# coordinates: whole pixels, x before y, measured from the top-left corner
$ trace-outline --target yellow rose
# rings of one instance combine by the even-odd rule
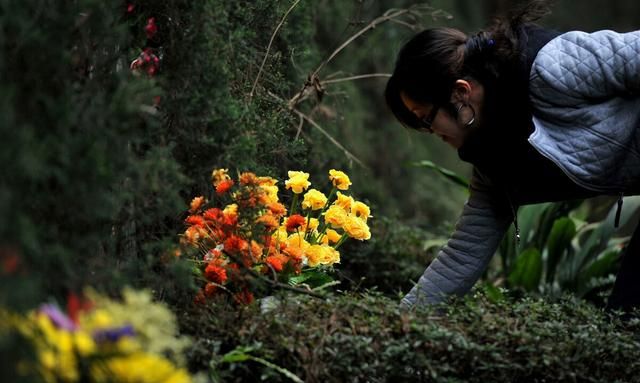
[[[323,208],[327,202],[327,197],[321,192],[315,189],[310,189],[304,196],[301,206],[305,209],[318,210]]]
[[[344,172],[333,169],[329,170],[329,178],[334,186],[340,190],[347,190],[352,183],[349,178]]]
[[[331,247],[327,246],[325,246],[325,250],[323,253],[323,257],[321,261],[322,264],[329,265],[336,263],[340,263],[340,252],[337,250]]]
[[[362,219],[366,222],[369,217],[371,216],[370,213],[370,208],[365,204],[359,201],[357,201],[352,205],[351,210],[351,214],[352,214],[361,219]]]
[[[310,244],[305,240],[304,241],[304,236],[297,233],[291,235],[287,238],[286,243],[287,247],[294,247],[299,248],[305,251],[309,248]]]
[[[325,238],[327,238],[329,243],[336,244],[341,238],[343,236],[336,231],[332,229],[327,229],[325,234]]]
[[[335,201],[334,200],[334,205],[337,205],[341,207],[346,211],[348,212],[350,211],[352,206],[355,202],[353,198],[350,196],[345,195],[340,192],[337,192],[337,197]]]
[[[319,220],[316,218],[310,218],[305,224],[303,230],[304,228],[303,232],[312,231],[317,229],[319,225]]]
[[[308,266],[313,267],[315,267],[319,265],[321,260],[323,257],[323,246],[319,245],[312,245],[307,248],[305,252],[307,257]]]
[[[311,245],[306,251],[308,262],[309,267],[315,267],[319,265],[329,265],[340,262],[340,253],[332,247],[324,245]]]
[[[310,182],[308,181],[309,173],[298,171],[288,171],[289,179],[285,183],[285,187],[292,190],[296,194],[300,194],[310,186]]]
[[[344,229],[350,237],[359,240],[366,240],[370,239],[371,235],[369,228],[365,221],[355,216],[351,215],[346,218],[343,227]]]
[[[342,228],[347,218],[347,212],[341,207],[337,205],[331,205],[324,214],[325,219],[325,223],[329,224],[335,228]]]
[[[226,180],[230,180],[230,176],[228,174],[228,169],[224,169],[220,168],[221,169],[217,169],[213,170],[211,177],[211,180],[215,188],[218,184]]]

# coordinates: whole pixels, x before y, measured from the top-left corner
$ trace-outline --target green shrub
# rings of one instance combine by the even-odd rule
[[[528,381],[632,382],[640,366],[640,343],[637,338],[640,322],[637,318],[625,323],[590,306],[567,297],[555,303],[538,299],[507,299],[493,303],[480,293],[475,298],[461,299],[446,307],[403,312],[398,310],[397,302],[374,293],[338,295],[322,300],[301,296],[285,298],[269,312],[257,305],[237,310],[222,306],[209,306],[207,316],[184,314],[183,323],[198,341],[191,355],[192,369],[209,370],[214,381],[291,381],[281,370],[285,369],[305,381],[350,382],[422,381],[445,382]],[[279,369],[262,363],[258,359],[275,364]]]

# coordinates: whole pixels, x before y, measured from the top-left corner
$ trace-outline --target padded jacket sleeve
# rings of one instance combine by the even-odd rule
[[[474,170],[470,191],[470,195],[456,224],[455,230],[448,242],[441,250],[434,261],[430,264],[411,291],[401,300],[401,307],[409,308],[415,305],[425,305],[438,303],[442,301],[448,296],[455,294],[460,296],[466,294],[480,277],[486,268],[513,218],[512,213],[504,207],[506,196],[500,196],[487,185],[478,172]]]
[[[636,96],[640,94],[640,31],[621,33],[607,30],[590,33],[575,31],[565,33],[553,39],[540,50],[534,61],[531,72],[531,93],[534,99],[539,98],[537,102],[548,102],[554,105],[573,107],[599,100],[619,96]]]

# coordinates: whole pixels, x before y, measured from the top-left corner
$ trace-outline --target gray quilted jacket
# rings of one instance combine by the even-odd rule
[[[574,31],[559,35],[542,47],[536,56],[529,75],[529,97],[532,107],[534,131],[527,140],[537,151],[557,165],[575,183],[586,189],[605,194],[640,194],[640,31],[621,34],[611,31],[588,33]],[[495,197],[479,173],[474,172],[469,197],[450,239],[413,288],[402,300],[402,306],[438,303],[451,294],[463,295],[469,291],[485,270],[513,218],[513,214],[505,214],[495,207]]]

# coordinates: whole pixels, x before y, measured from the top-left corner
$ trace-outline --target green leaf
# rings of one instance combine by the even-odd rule
[[[567,217],[563,217],[556,220],[553,224],[547,243],[548,258],[547,259],[547,275],[546,277],[547,283],[551,283],[555,276],[556,268],[563,254],[571,245],[571,241],[576,233],[576,229],[574,221]]]
[[[499,302],[504,300],[504,295],[501,290],[497,287],[491,284],[488,283],[483,286],[483,289],[486,295],[490,302],[495,303]]]
[[[317,270],[303,271],[300,275],[289,277],[288,284],[293,286],[297,285],[301,283],[305,283],[312,288],[322,286],[329,283],[333,282],[333,278],[321,271]]]
[[[232,363],[243,362],[247,360],[251,359],[251,357],[248,353],[255,350],[251,347],[238,346],[237,348],[229,352],[222,357],[222,363]]]
[[[469,187],[469,181],[463,177],[452,171],[441,167],[432,162],[427,160],[417,162],[413,163],[414,166],[419,167],[425,167],[436,171],[448,180],[460,186],[465,188],[466,191]]]
[[[537,289],[542,275],[542,259],[541,252],[535,248],[528,248],[520,254],[516,260],[513,271],[510,274],[508,279],[512,286],[519,286],[529,291],[533,291]]]

